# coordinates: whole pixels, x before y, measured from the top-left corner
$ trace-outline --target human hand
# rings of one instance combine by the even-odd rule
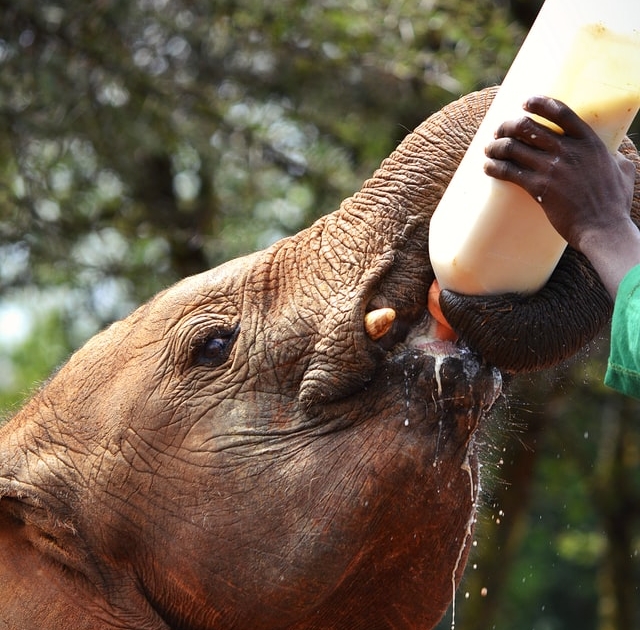
[[[528,113],[546,119],[562,131],[558,132],[527,116],[503,123],[496,132],[495,140],[486,147],[487,160],[484,171],[489,175],[519,185],[540,203],[553,227],[575,249],[583,253],[593,265],[610,295],[615,298],[619,284],[630,268],[640,263],[640,233],[630,217],[636,168],[634,163],[619,153],[612,155],[588,124],[561,101],[542,96],[533,96],[523,106]]]
[[[603,247],[615,240],[607,236],[634,227],[630,219],[630,210],[633,197],[635,170],[634,164],[619,153],[612,155],[588,124],[563,103],[557,100],[541,96],[533,96],[523,106],[528,113],[539,116],[558,126],[565,134],[558,133],[528,116],[503,123],[496,132],[495,139],[486,149],[488,160],[484,169],[488,175],[518,184],[541,204],[552,225],[569,244],[589,256],[585,244],[602,243]]]

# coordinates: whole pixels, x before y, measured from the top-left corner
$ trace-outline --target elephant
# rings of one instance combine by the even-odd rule
[[[442,292],[441,307],[459,337],[458,342],[438,340],[426,304],[433,275],[428,252],[429,219],[495,93],[494,87],[464,96],[430,116],[401,142],[360,191],[306,229],[267,248],[179,282],[86,342],[0,430],[0,629],[265,630],[425,630],[435,626],[452,603],[472,545],[481,484],[479,469],[494,408],[510,375],[549,367],[568,358],[595,336],[611,315],[611,301],[587,259],[568,249],[548,284],[535,296],[468,297]],[[628,140],[623,150],[639,165],[633,146]],[[640,190],[635,190],[634,217],[640,216]]]

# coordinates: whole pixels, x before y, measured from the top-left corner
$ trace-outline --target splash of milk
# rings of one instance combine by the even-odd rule
[[[452,615],[451,630],[455,630],[456,606],[456,575],[460,566],[467,544],[467,540],[473,536],[473,526],[475,522],[477,496],[475,484],[473,478],[473,474],[469,459],[469,454],[467,450],[467,454],[461,468],[461,470],[467,473],[469,478],[471,498],[471,513],[466,525],[465,532],[457,558],[453,568],[451,580],[452,586]]]

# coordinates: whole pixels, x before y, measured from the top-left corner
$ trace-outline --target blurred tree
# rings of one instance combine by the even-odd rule
[[[456,629],[483,630],[487,628],[549,630],[579,628],[586,630],[617,630],[640,627],[640,433],[637,420],[640,415],[640,403],[608,390],[602,383],[608,340],[604,339],[569,364],[536,376],[519,379],[511,388],[500,424],[489,430],[493,456],[488,452],[487,463],[498,463],[494,472],[485,470],[485,509],[481,512],[477,535],[478,544],[459,594]],[[442,630],[451,626],[450,618],[441,625]]]
[[[99,325],[119,316],[169,282],[295,232],[353,192],[406,132],[445,102],[481,85],[498,81],[520,34],[494,2],[424,2],[416,4],[360,0],[347,5],[330,0],[312,3],[300,0],[218,2],[175,0],[104,1],[89,3],[0,0],[0,202],[0,256],[13,262],[0,269],[0,287],[70,285],[85,295],[84,311]]]

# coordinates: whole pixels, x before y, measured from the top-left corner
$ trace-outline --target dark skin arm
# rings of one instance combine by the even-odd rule
[[[524,106],[525,111],[538,115],[554,123],[564,131],[564,135],[555,132],[527,116],[503,123],[496,132],[494,141],[486,148],[487,160],[485,171],[488,175],[517,184],[540,202],[552,225],[571,246],[584,254],[591,262],[611,296],[615,299],[621,279],[632,267],[640,263],[640,232],[629,217],[633,196],[635,169],[633,163],[618,153],[612,156],[590,127],[562,102],[542,96],[535,96],[528,99]]]

